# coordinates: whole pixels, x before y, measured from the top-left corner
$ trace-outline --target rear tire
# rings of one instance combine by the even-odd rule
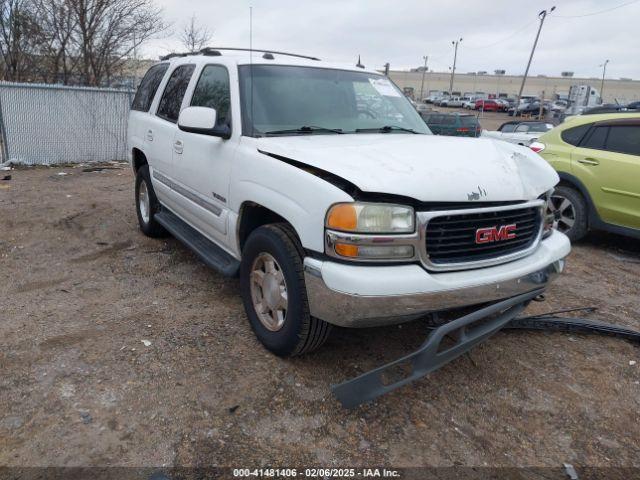
[[[586,203],[581,193],[572,187],[566,186],[558,186],[552,194],[549,212],[554,215],[554,228],[567,235],[572,242],[582,239],[588,233],[588,211]]]
[[[245,309],[251,325],[257,337],[265,347],[276,355],[284,357],[302,355],[318,348],[328,339],[331,329],[331,325],[310,315],[303,270],[304,253],[294,230],[287,224],[280,223],[260,227],[251,233],[243,248],[240,275],[241,293]]]
[[[155,214],[159,212],[161,208],[152,186],[148,165],[143,165],[138,170],[136,174],[135,189],[136,212],[141,231],[147,236],[154,238],[159,238],[166,237],[168,234],[164,228],[155,220]]]

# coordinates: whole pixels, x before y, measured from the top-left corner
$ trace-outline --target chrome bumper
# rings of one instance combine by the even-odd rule
[[[321,262],[306,258],[304,272],[311,315],[335,325],[354,328],[386,325],[400,323],[417,318],[427,313],[480,304],[509,298],[545,288],[564,268],[564,259],[556,260],[538,271],[504,281],[442,291],[427,292],[405,295],[358,295],[336,291],[329,288],[323,280],[321,269],[317,267]]]

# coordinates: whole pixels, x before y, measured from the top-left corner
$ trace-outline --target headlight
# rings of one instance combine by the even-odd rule
[[[388,204],[358,203],[341,203],[333,206],[328,212],[326,222],[326,228],[340,231],[364,233],[412,233],[415,229],[415,216],[413,208],[405,206]]]
[[[326,219],[326,254],[339,258],[366,261],[409,261],[415,258],[416,252],[414,247],[417,237],[415,230],[415,214],[413,208],[406,206],[390,204],[358,203],[342,203],[335,205],[329,209]]]

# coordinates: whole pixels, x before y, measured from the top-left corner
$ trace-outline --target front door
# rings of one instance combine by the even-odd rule
[[[206,235],[224,241],[227,235],[228,213],[228,195],[231,166],[239,135],[235,134],[228,140],[208,135],[191,133],[178,130],[174,140],[174,175],[179,187],[183,189],[181,200],[185,208],[195,213],[194,226]],[[227,68],[220,65],[205,65],[201,72],[188,105],[213,108],[217,111],[216,126],[226,125],[231,127],[230,82]]]

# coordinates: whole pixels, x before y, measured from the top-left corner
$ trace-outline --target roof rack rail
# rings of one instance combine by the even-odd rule
[[[188,52],[190,53],[171,53],[164,56],[161,56],[160,59],[161,61],[165,61],[171,59],[171,58],[184,57],[195,53],[191,52]]]
[[[172,58],[185,57],[191,55],[203,55],[218,56],[222,55],[221,50],[236,51],[257,52],[267,54],[271,54],[282,55],[300,58],[317,61],[320,61],[320,58],[298,54],[284,52],[264,49],[255,49],[232,47],[207,47],[196,52],[172,53],[160,57],[161,62]],[[265,56],[264,58],[269,58]]]
[[[217,51],[221,50],[238,51],[245,51],[252,52],[250,51],[265,53],[269,53],[273,54],[289,56],[311,60],[320,61],[320,58],[298,54],[279,51],[264,49],[253,48],[253,49],[246,48],[232,47],[206,47],[199,51],[204,54],[208,51]]]

